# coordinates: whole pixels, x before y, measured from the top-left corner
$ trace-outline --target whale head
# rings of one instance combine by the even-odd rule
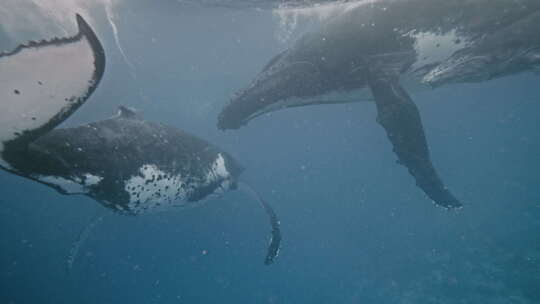
[[[319,95],[328,90],[328,83],[324,81],[324,75],[320,69],[320,66],[308,60],[295,60],[291,58],[284,52],[273,58],[248,87],[236,93],[228,105],[223,109],[218,118],[218,128],[222,130],[229,129],[237,129],[246,124],[252,119],[265,113],[273,111],[290,106],[291,99],[300,99]]]

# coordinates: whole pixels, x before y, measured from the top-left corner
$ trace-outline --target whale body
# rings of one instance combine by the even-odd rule
[[[0,168],[12,173],[48,186],[63,194],[76,194],[88,196],[107,208],[121,214],[138,215],[151,212],[172,210],[196,206],[228,191],[237,189],[238,179],[243,169],[230,155],[204,140],[181,130],[166,125],[145,120],[132,109],[121,106],[117,114],[110,118],[70,128],[55,128],[87,101],[100,82],[105,70],[105,55],[101,44],[93,31],[83,18],[77,15],[79,32],[72,37],[32,42],[18,47],[13,51],[0,53],[0,151]],[[278,253],[281,238],[278,218],[268,203],[256,195],[257,200],[269,217],[272,230],[272,237],[264,263],[271,264]]]
[[[71,194],[83,194],[93,198],[105,206],[119,212],[135,215],[173,207],[185,207],[202,201],[210,195],[223,193],[236,187],[236,181],[242,171],[241,166],[229,155],[204,140],[172,127],[142,119],[133,111],[125,107],[120,107],[118,114],[111,118],[75,127],[55,129],[47,133],[31,143],[25,153],[19,154],[20,162],[12,162],[12,166],[19,172],[39,181],[50,185],[62,193]]]
[[[328,19],[316,30],[303,35],[293,46],[274,57],[263,69],[249,86],[238,92],[219,114],[217,126],[221,129],[237,129],[262,114],[285,108],[321,104],[336,104],[361,101],[374,101],[378,112],[377,121],[385,130],[400,163],[407,168],[419,187],[437,204],[446,208],[456,208],[462,205],[445,187],[432,164],[419,112],[408,92],[452,84],[484,81],[523,72],[540,71],[540,2],[535,0],[373,0],[343,3],[346,7],[338,14]]]

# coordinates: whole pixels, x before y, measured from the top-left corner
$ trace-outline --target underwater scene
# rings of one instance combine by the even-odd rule
[[[0,304],[119,303],[150,304],[187,303],[500,304],[540,304],[540,0],[1,0],[0,13]]]

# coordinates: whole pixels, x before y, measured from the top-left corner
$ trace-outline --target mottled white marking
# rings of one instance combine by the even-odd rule
[[[43,182],[57,186],[67,193],[74,194],[82,194],[87,192],[85,188],[80,179],[75,178],[75,180],[72,180],[61,177],[55,176],[41,176],[37,178]]]
[[[139,170],[139,174],[131,177],[126,181],[124,187],[125,191],[129,193],[130,200],[127,206],[130,212],[137,213],[158,211],[171,207],[187,207],[188,200],[191,193],[196,190],[218,182],[218,185],[213,194],[221,194],[230,188],[231,183],[229,179],[231,176],[226,167],[225,160],[220,153],[210,166],[206,174],[199,177],[195,176],[185,177],[179,174],[173,174],[163,171],[153,164],[147,164],[142,166]]]
[[[130,201],[128,205],[130,211],[137,213],[142,211],[156,208],[163,204],[170,205],[184,205],[187,198],[187,186],[184,179],[181,175],[173,175],[160,170],[156,165],[150,164],[142,166],[139,171],[139,175],[133,176],[126,182],[124,189],[130,194]]]
[[[412,67],[413,70],[429,65],[443,62],[452,56],[457,51],[465,47],[468,42],[462,37],[458,36],[455,30],[451,30],[451,31],[441,34],[429,32],[411,32],[406,35],[415,39],[414,48],[418,55],[417,60]]]
[[[33,130],[43,126],[55,116],[67,110],[77,98],[86,95],[94,70],[94,58],[92,50],[86,38],[73,43],[43,47],[37,47],[25,48],[13,55],[0,57],[0,99],[3,105],[0,114],[0,152],[3,151],[3,142],[14,139],[27,130]]]
[[[212,166],[207,176],[207,184],[218,181],[218,180],[227,178],[231,175],[230,174],[227,170],[225,165],[225,161],[221,154],[218,154],[218,156],[212,165]]]
[[[37,179],[45,183],[55,185],[59,187],[64,191],[71,194],[83,194],[88,193],[89,189],[88,187],[96,185],[104,178],[87,173],[84,175],[84,179],[74,176],[67,178],[56,176],[36,176]]]

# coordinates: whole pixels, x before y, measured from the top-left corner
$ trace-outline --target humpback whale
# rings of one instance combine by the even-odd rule
[[[237,188],[239,175],[244,170],[229,154],[200,138],[170,126],[145,120],[132,109],[121,106],[117,114],[110,118],[69,128],[55,128],[86,102],[101,80],[105,69],[105,53],[93,29],[77,14],[78,33],[72,37],[32,42],[18,47],[12,51],[0,54],[0,94],[2,101],[0,105],[0,168],[12,173],[35,181],[53,188],[62,194],[70,195],[77,194],[88,196],[107,208],[121,214],[138,215],[150,212],[185,208],[199,205],[211,198]],[[281,238],[277,216],[267,202],[256,196],[270,220],[272,236],[264,264],[271,264],[278,253]]]
[[[385,130],[400,163],[406,167],[418,186],[436,204],[449,209],[462,206],[441,181],[431,161],[427,142],[419,112],[409,93],[424,88],[434,88],[450,84],[478,82],[523,72],[540,70],[540,1],[534,0],[375,0],[344,3],[346,7],[339,13],[325,20],[317,29],[302,36],[292,46],[271,59],[249,86],[237,92],[218,116],[218,129],[236,129],[262,114],[284,108],[318,104],[332,104],[362,101],[374,101],[377,109],[377,121]]]

